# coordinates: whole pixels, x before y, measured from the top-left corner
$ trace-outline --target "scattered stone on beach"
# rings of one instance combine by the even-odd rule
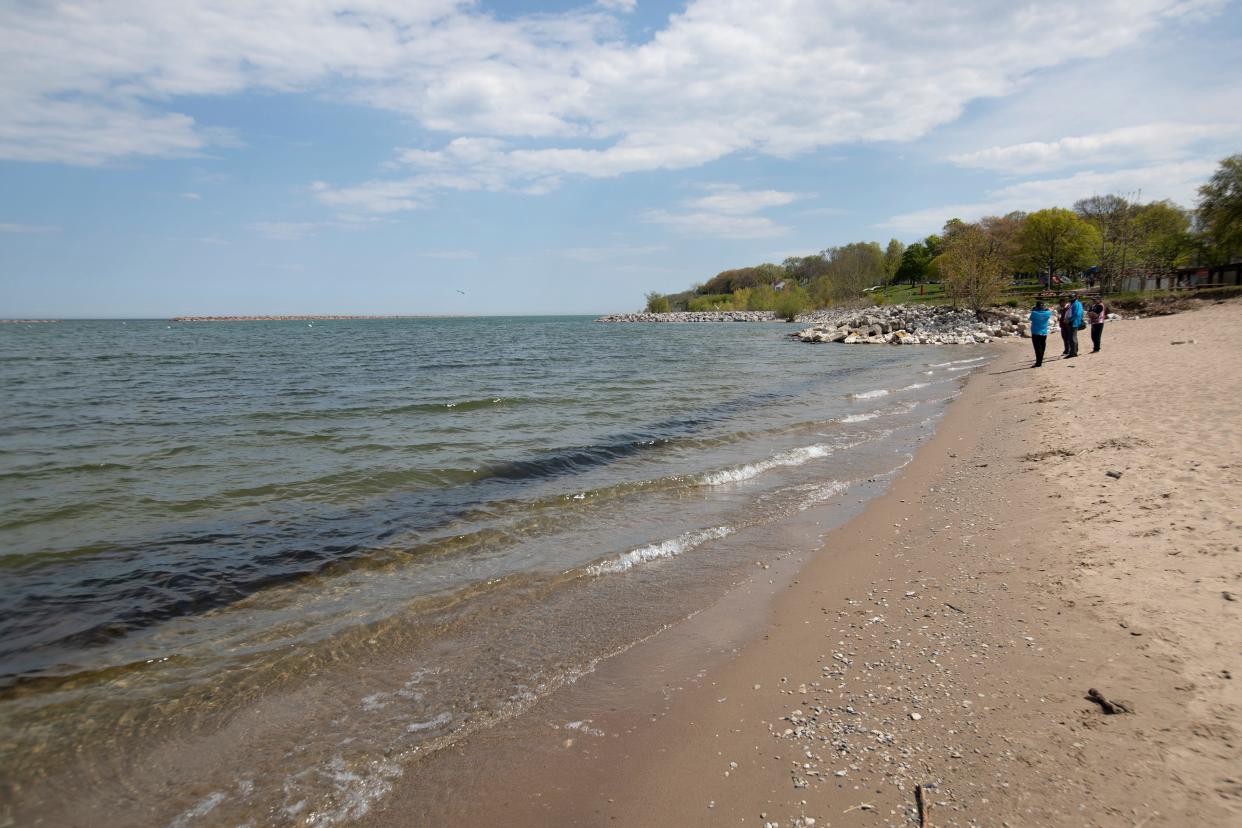
[[[1233,602],[1237,601],[1237,597],[1234,593],[1227,591],[1222,591],[1222,596],[1224,600]]]
[[[1122,472],[1114,470],[1110,470],[1106,472],[1106,475],[1114,479],[1120,479],[1122,476]]]

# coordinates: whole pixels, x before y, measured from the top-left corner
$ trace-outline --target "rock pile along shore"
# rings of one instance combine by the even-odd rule
[[[1008,308],[990,308],[980,321],[972,311],[942,306],[911,304],[855,309],[827,309],[800,314],[795,323],[812,326],[790,335],[806,342],[830,342],[852,344],[981,344],[1000,337],[1029,336],[1026,312]],[[613,314],[598,318],[596,322],[716,323],[721,322],[773,322],[779,319],[772,311],[705,311],[689,312]]]
[[[1030,336],[1025,312],[1007,308],[993,308],[985,311],[982,321],[972,311],[940,306],[914,305],[893,305],[864,310],[823,310],[797,317],[800,323],[814,323],[809,327],[791,335],[805,342],[831,342],[847,344],[937,345],[956,344],[983,344],[1002,337]]]

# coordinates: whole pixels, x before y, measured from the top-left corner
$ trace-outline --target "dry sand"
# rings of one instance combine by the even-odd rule
[[[886,495],[827,538],[823,551],[809,561],[763,571],[704,613],[614,660],[532,713],[550,723],[545,736],[499,727],[414,770],[367,824],[870,826],[919,824],[915,788],[924,785],[927,825],[1242,826],[1242,455],[1242,303],[1232,303],[1167,317],[1107,325],[1103,351],[1030,369],[1029,343],[1006,343],[990,367],[974,376],[936,433]],[[1134,711],[1109,715],[1085,696],[1093,688]],[[585,712],[594,718],[570,730],[554,724]],[[454,780],[484,779],[464,790]]]

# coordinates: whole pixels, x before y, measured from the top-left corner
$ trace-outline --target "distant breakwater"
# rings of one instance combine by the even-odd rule
[[[779,321],[775,311],[702,311],[698,312],[637,313],[611,314],[599,317],[594,321],[609,323],[641,323],[645,322],[668,323],[738,322],[770,322]]]
[[[179,322],[262,321],[321,321],[344,320],[391,319],[407,319],[430,318],[425,316],[411,315],[233,315],[231,316],[182,316],[172,317],[170,321]]]

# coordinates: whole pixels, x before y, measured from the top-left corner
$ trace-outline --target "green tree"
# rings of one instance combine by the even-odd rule
[[[1095,257],[1105,289],[1111,290],[1119,285],[1126,272],[1134,263],[1135,230],[1134,221],[1135,206],[1123,196],[1111,194],[1082,199],[1074,203],[1074,211],[1081,218],[1093,226],[1096,232],[1096,246]]]
[[[1187,211],[1167,200],[1144,205],[1135,210],[1134,223],[1136,230],[1136,260],[1144,271],[1159,278],[1172,278],[1177,268],[1187,263],[1194,248],[1194,241],[1190,232],[1191,216]]]
[[[885,251],[884,258],[885,274],[886,276],[885,283],[888,284],[893,282],[902,263],[905,246],[900,240],[894,238],[889,241]]]
[[[774,309],[779,317],[791,323],[809,304],[809,298],[806,292],[799,284],[787,284],[786,288],[777,294]]]
[[[1091,262],[1098,247],[1097,234],[1093,227],[1072,211],[1062,208],[1049,208],[1029,214],[1024,221],[1017,241],[1020,254],[1025,263],[1034,270],[1052,275],[1059,273],[1071,273],[1082,268]]]
[[[855,242],[827,250],[828,266],[823,278],[827,280],[829,297],[833,300],[861,296],[864,289],[882,284],[886,281],[885,252],[877,242]]]
[[[662,294],[654,291],[646,294],[646,311],[649,313],[668,313],[670,310],[670,304],[668,298]]]
[[[940,273],[946,291],[955,304],[963,303],[982,318],[984,309],[996,303],[1003,288],[1010,281],[1017,234],[1020,225],[1015,218],[992,216],[975,223],[967,223],[955,220],[945,226],[943,252],[933,261]]]
[[[910,245],[904,250],[901,262],[894,277],[898,283],[908,281],[913,288],[917,283],[927,281],[929,277],[929,266],[940,252],[941,240],[939,236],[931,235],[923,240]]]
[[[1222,160],[1210,180],[1199,188],[1199,202],[1197,208],[1197,217],[1203,234],[1209,242],[1212,258],[1218,261],[1229,261],[1236,254],[1242,251],[1242,154],[1234,154]]]

